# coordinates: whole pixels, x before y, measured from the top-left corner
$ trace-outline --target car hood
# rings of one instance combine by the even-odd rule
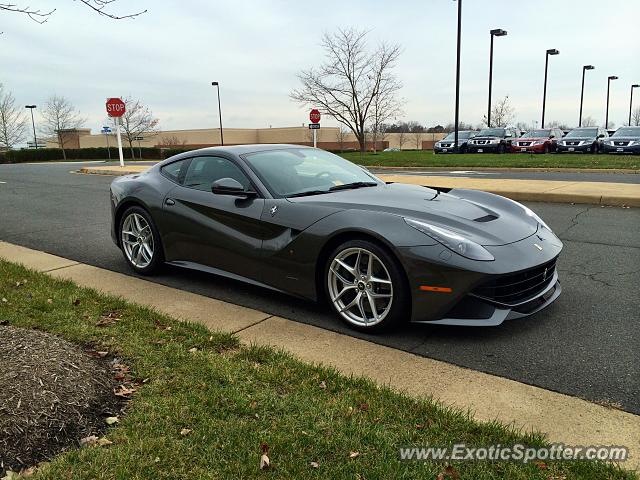
[[[640,141],[640,137],[636,136],[620,136],[618,137],[610,137],[606,138],[606,140],[617,141],[627,141],[625,142],[632,141]]]
[[[518,138],[513,140],[516,141],[544,141],[551,140],[547,137],[520,137]]]
[[[511,201],[502,197],[486,194],[486,201],[464,199],[464,190],[458,195],[454,189],[451,193],[441,193],[428,187],[396,183],[392,183],[379,186],[339,191],[313,196],[290,198],[289,202],[341,210],[354,210],[371,211],[402,216],[423,221],[435,226],[439,226],[452,230],[481,245],[494,246],[509,244],[531,236],[537,231],[538,225],[536,220],[525,214],[524,210]]]
[[[583,141],[588,140],[590,141],[595,140],[595,137],[565,137],[561,140],[566,141]]]
[[[495,136],[476,136],[471,139],[476,140],[485,140],[498,139],[502,139],[505,137]]]

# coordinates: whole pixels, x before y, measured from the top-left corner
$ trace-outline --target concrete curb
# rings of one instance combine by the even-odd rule
[[[148,306],[186,321],[198,322],[211,329],[235,333],[243,342],[279,347],[306,361],[328,365],[344,373],[368,377],[379,383],[419,398],[431,397],[445,405],[471,412],[476,419],[482,421],[496,420],[528,431],[532,430],[544,432],[550,441],[573,445],[623,445],[629,447],[630,457],[624,468],[632,469],[640,467],[640,417],[627,412],[612,409],[580,399],[511,380],[445,363],[293,321],[126,275],[117,273],[8,243],[0,242],[0,257],[59,278],[71,280],[81,286],[91,288]]]
[[[385,166],[365,165],[366,168],[371,169],[398,171],[444,171],[449,172],[458,170],[492,172],[515,172],[538,173],[552,172],[575,173],[598,173],[621,174],[640,174],[640,170],[636,169],[611,169],[605,168],[601,169],[589,168],[580,169],[582,168],[528,167],[486,167],[470,166],[432,167],[428,166],[418,167],[401,167]]]

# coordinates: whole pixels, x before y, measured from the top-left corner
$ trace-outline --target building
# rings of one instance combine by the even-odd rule
[[[313,144],[312,130],[305,126],[293,127],[245,129],[239,128],[224,128],[223,133],[225,145],[250,144],[270,144],[283,143],[309,145]],[[141,135],[143,140],[133,142],[133,147],[188,148],[198,148],[221,145],[219,128],[210,129],[170,130]],[[376,140],[376,149],[381,150],[387,147],[405,149],[432,149],[434,143],[445,136],[445,134],[417,133],[392,133]],[[76,129],[63,131],[65,148],[85,148],[113,146],[117,145],[116,134],[92,134],[90,129]],[[353,133],[344,133],[337,127],[322,127],[317,131],[317,147],[328,150],[359,150],[358,141]],[[373,150],[373,135],[367,135],[367,150]],[[46,147],[53,148],[59,147],[57,139],[50,139]],[[129,147],[127,139],[122,135],[123,147]]]

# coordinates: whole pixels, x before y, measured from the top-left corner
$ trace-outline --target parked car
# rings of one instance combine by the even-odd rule
[[[512,145],[511,151],[515,153],[518,152],[544,153],[555,152],[557,147],[557,141],[562,138],[563,134],[562,130],[555,128],[545,129],[532,130],[523,134],[521,137],[512,141]]]
[[[434,144],[434,153],[454,153],[455,132],[451,132],[444,138]],[[479,133],[478,132],[469,130],[463,130],[458,132],[458,145],[460,153],[466,153],[468,149],[468,141]]]
[[[627,126],[625,127],[621,127],[608,139],[603,141],[602,150],[605,153],[625,153],[640,154],[640,126]]]
[[[511,150],[511,141],[519,136],[519,131],[514,127],[499,127],[497,128],[486,128],[481,130],[474,138],[469,141],[468,151],[472,153],[480,153],[491,152],[500,154]]]
[[[592,153],[599,153],[602,149],[603,139],[608,137],[607,129],[600,127],[580,127],[572,130],[560,141],[557,142],[557,153],[573,152]]]
[[[408,320],[456,325],[491,326],[533,314],[553,303],[561,293],[556,263],[563,246],[545,222],[527,207],[512,200],[486,192],[466,189],[438,190],[417,185],[384,182],[346,159],[322,150],[296,145],[268,145],[264,144],[206,148],[182,153],[156,164],[143,173],[115,178],[111,185],[112,236],[131,268],[138,274],[151,274],[165,263],[211,273],[312,300],[327,299],[328,304],[342,320],[354,328],[370,332],[403,324]]]

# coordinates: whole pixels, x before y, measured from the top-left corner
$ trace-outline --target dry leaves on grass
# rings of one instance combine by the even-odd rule
[[[360,453],[356,451],[351,451],[349,454],[349,458],[351,459],[356,458],[361,455],[360,454]]]
[[[262,470],[266,469],[270,467],[270,460],[268,456],[269,448],[268,444],[264,443],[263,442],[260,446],[262,454],[261,453],[260,462],[260,469]]]
[[[452,466],[451,465],[447,465],[444,470],[445,471],[440,472],[436,478],[436,480],[443,480],[448,479],[455,480],[459,480],[460,476],[456,469]]]
[[[122,398],[129,398],[132,394],[136,392],[136,389],[132,387],[128,387],[125,385],[120,385],[114,389],[114,395],[115,395]]]
[[[100,318],[96,323],[96,327],[103,327],[113,325],[116,321],[121,319],[122,315],[117,311],[109,311],[102,314]]]
[[[184,428],[182,428],[180,432],[181,437],[182,436],[185,436],[191,433],[192,431],[192,429]]]

